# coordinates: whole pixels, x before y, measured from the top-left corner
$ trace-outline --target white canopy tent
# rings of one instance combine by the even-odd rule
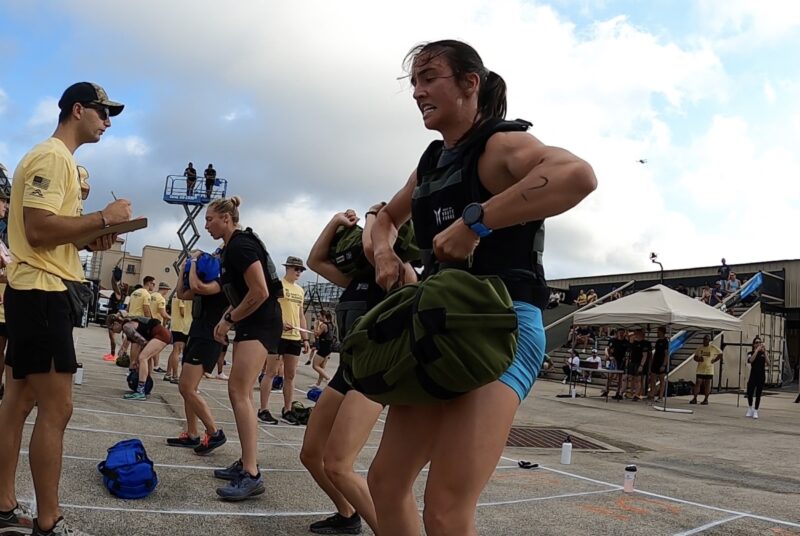
[[[573,321],[575,325],[620,325],[624,326],[652,324],[666,326],[671,340],[672,328],[693,328],[734,331],[742,331],[741,320],[704,303],[659,284],[620,299],[574,314]],[[665,395],[663,407],[653,406],[663,411],[672,411],[692,413],[692,410],[667,410],[667,396]],[[667,375],[669,372],[670,357],[667,358]]]
[[[572,321],[577,325],[642,325],[646,324],[669,325],[675,328],[701,328],[718,330],[741,331],[741,323],[739,319],[662,285],[656,285],[649,288],[611,302],[575,314]]]

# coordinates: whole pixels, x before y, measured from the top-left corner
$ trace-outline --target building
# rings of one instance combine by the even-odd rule
[[[165,282],[175,289],[178,276],[173,265],[181,255],[181,250],[149,245],[144,246],[140,256],[134,255],[124,250],[124,242],[123,238],[118,238],[116,243],[110,250],[94,253],[86,264],[86,273],[87,279],[98,281],[101,289],[111,289],[112,270],[119,266],[122,270],[122,282],[128,284],[130,288],[141,283],[144,276],[152,276],[156,279],[156,283]]]
[[[763,283],[758,292],[760,304],[758,328],[744,334],[745,340],[749,340],[759,332],[762,336],[779,341],[780,351],[784,353],[789,365],[796,375],[800,366],[800,259],[793,259],[728,265],[731,272],[736,273],[738,279],[744,282],[759,273],[763,273]],[[550,280],[548,285],[565,293],[567,303],[573,303],[580,291],[593,289],[601,299],[618,289],[624,294],[641,290],[663,281],[665,285],[674,289],[681,287],[689,296],[697,297],[705,285],[713,286],[718,277],[719,265],[685,269],[642,272]]]

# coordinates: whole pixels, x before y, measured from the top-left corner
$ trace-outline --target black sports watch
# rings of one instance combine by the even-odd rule
[[[226,322],[233,324],[235,323],[232,319],[230,312],[226,312],[223,318]]]
[[[492,229],[487,226],[483,223],[484,211],[482,205],[479,203],[469,203],[464,209],[462,213],[462,221],[481,238],[488,236],[492,233]]]

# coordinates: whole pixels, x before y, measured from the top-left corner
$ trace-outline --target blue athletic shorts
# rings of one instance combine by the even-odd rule
[[[503,383],[515,391],[521,402],[527,397],[539,373],[545,353],[545,334],[541,310],[530,303],[518,301],[514,301],[513,305],[518,317],[519,334],[517,344],[517,350],[511,365],[499,379]]]

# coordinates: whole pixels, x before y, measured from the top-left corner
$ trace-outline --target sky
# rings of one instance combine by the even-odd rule
[[[789,0],[668,0],[636,1],[589,0],[338,1],[174,0],[109,3],[96,0],[1,0],[0,5],[0,160],[12,172],[25,152],[54,132],[59,94],[74,81],[95,81],[126,106],[99,143],[80,147],[74,157],[90,171],[91,194],[84,207],[88,211],[102,209],[114,194],[132,200],[135,214],[149,217],[150,228],[128,235],[127,250],[137,255],[144,244],[179,247],[177,231],[184,218],[183,208],[162,201],[167,175],[181,174],[190,160],[201,170],[210,162],[229,183],[228,194],[242,197],[241,222],[257,231],[277,262],[290,255],[306,258],[316,237],[335,212],[351,208],[362,214],[375,202],[389,199],[407,180],[426,145],[439,134],[425,129],[401,64],[407,51],[420,42],[451,38],[469,42],[508,84],[508,117],[532,121],[531,133],[546,144],[564,147],[592,164],[599,188],[572,211],[548,220],[544,262],[549,279],[651,270],[650,253],[655,251],[666,269],[714,265],[723,257],[732,263],[800,257],[794,232],[800,220],[800,69],[800,3]],[[215,247],[201,226],[201,248]]]

